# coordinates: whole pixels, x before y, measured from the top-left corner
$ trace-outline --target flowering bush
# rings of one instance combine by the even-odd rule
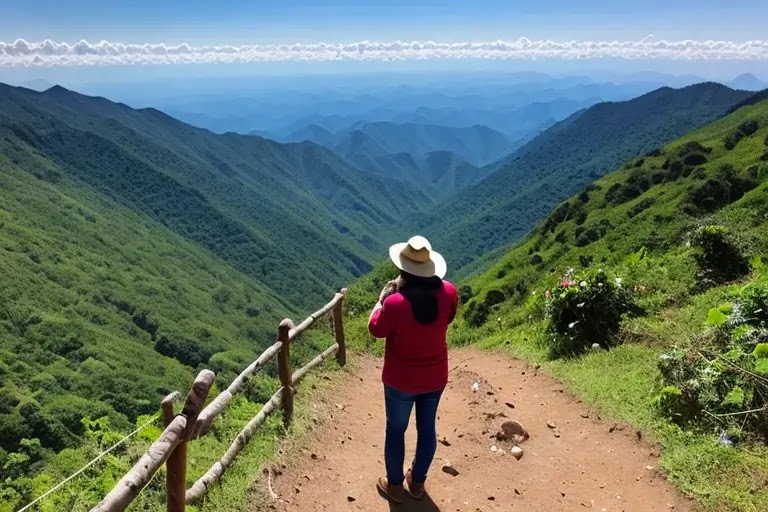
[[[553,357],[572,356],[583,352],[595,343],[606,349],[616,343],[615,335],[618,331],[622,321],[623,315],[636,310],[632,294],[620,278],[610,279],[602,269],[593,274],[576,278],[573,269],[569,269],[555,290],[545,291],[546,311],[549,321],[550,350]]]
[[[694,348],[676,349],[660,355],[659,366],[665,386],[658,398],[658,404],[662,413],[672,421],[683,426],[712,428],[756,436],[768,442],[768,335],[767,318],[764,307],[768,301],[768,288],[754,286],[745,290],[737,301],[714,308],[707,314],[707,323],[712,330],[692,342]]]

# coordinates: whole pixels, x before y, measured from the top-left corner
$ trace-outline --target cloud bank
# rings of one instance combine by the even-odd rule
[[[655,59],[678,60],[768,60],[768,41],[758,40],[742,42],[710,40],[650,41],[651,36],[638,41],[573,41],[561,42],[523,38],[511,41],[441,43],[432,41],[392,42],[377,42],[365,41],[348,44],[315,43],[309,44],[192,46],[188,44],[173,45],[149,43],[133,44],[105,41],[93,43],[83,40],[73,44],[48,40],[31,42],[21,39],[11,42],[0,42],[0,66],[71,66],[204,63],[237,63],[295,61],[386,61],[466,59],[519,60],[560,59],[570,60],[587,59]]]

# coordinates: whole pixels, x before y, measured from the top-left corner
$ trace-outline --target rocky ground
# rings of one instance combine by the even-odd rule
[[[657,449],[629,427],[604,422],[579,401],[565,393],[561,385],[523,363],[498,354],[468,350],[452,351],[450,381],[439,410],[438,431],[440,442],[427,485],[428,496],[422,501],[409,500],[401,505],[389,505],[375,489],[376,479],[383,474],[384,408],[380,379],[381,361],[370,357],[356,357],[354,369],[339,382],[336,393],[330,393],[313,406],[313,432],[309,442],[300,448],[290,448],[283,458],[286,462],[270,480],[273,491],[270,508],[294,512],[337,511],[510,511],[546,512],[591,509],[599,511],[694,511],[694,504],[679,494],[657,469]],[[415,447],[415,427],[413,421],[406,437],[409,451]],[[517,436],[520,449],[515,449],[515,434],[522,434],[516,422],[530,435]]]

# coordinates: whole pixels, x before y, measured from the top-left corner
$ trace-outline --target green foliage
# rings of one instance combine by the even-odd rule
[[[731,238],[729,230],[725,227],[718,225],[707,225],[696,230],[692,238],[692,245],[698,249],[694,257],[699,269],[699,277],[698,288],[703,289],[716,284],[720,284],[740,278],[749,273],[750,269],[749,262],[741,250]]]
[[[569,271],[556,289],[546,292],[546,310],[550,340],[550,352],[553,357],[571,356],[581,354],[595,343],[606,349],[618,343],[617,334],[625,314],[637,310],[632,295],[619,277],[611,281],[604,271],[600,270],[584,276],[576,276]]]
[[[726,149],[731,150],[745,137],[747,137],[755,133],[759,127],[757,120],[749,119],[744,121],[733,131],[727,135],[724,142]]]
[[[768,327],[762,314],[762,305],[768,298],[768,288],[751,286],[743,290],[733,303],[710,309],[706,323],[714,330],[707,334],[695,337],[686,348],[675,349],[661,355],[659,366],[666,387],[659,397],[660,410],[675,423],[696,428],[731,428],[739,432],[740,436],[755,436],[764,441],[768,441],[768,381],[761,377],[768,369]],[[671,386],[679,392],[672,394],[665,391]]]

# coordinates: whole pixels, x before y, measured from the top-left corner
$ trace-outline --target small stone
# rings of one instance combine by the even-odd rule
[[[521,492],[516,488],[515,487],[514,491],[516,495],[521,495]]]
[[[490,449],[493,452],[497,452],[498,450],[497,446],[496,445],[492,445]]]
[[[311,457],[313,460],[317,460],[318,458],[317,454],[313,453],[312,452]]]
[[[585,419],[589,418],[589,414],[587,413],[583,413],[582,412],[581,417]]]
[[[459,472],[448,462],[447,461],[443,464],[442,469],[442,471],[452,476],[458,476]]]
[[[439,442],[445,446],[449,447],[451,444],[445,437],[441,437],[443,438],[439,439]]]
[[[645,469],[649,471],[654,470],[655,468],[655,467],[651,465],[647,465],[646,467],[645,465]]]
[[[551,429],[556,429],[557,427],[555,423],[551,422],[547,422],[547,427]]]
[[[554,431],[554,435],[556,438],[560,438],[561,434],[560,434],[559,430],[555,429]]]
[[[510,408],[513,409],[515,408],[514,404],[513,404],[510,402],[505,402],[505,405]]]
[[[348,502],[352,502],[356,501],[356,498],[354,496],[350,495],[348,495],[347,498]]]
[[[494,501],[495,499],[495,497],[493,496],[489,496],[487,499],[490,501]]]
[[[510,450],[510,454],[516,458],[518,461],[522,458],[524,454],[524,450],[520,447],[519,446],[515,446]]]

